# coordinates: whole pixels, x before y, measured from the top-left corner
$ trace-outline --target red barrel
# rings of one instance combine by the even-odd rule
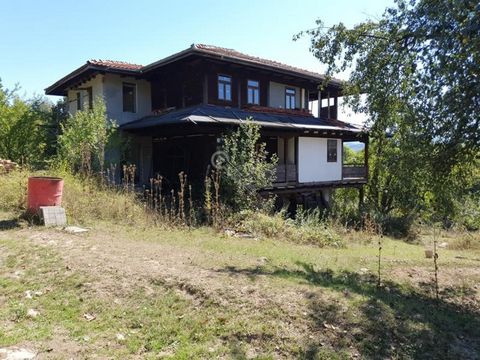
[[[52,177],[29,177],[28,182],[28,210],[36,212],[40,206],[60,206],[62,200],[63,188],[64,182],[62,178]]]

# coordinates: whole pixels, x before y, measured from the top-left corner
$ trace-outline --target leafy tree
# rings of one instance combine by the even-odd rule
[[[61,134],[62,128],[69,116],[67,104],[66,100],[62,99],[57,102],[56,104],[52,105],[49,111],[45,126],[46,136],[46,143],[45,156],[48,158],[52,158],[58,155],[58,139]]]
[[[77,111],[74,116],[68,118],[62,128],[62,133],[59,137],[59,158],[63,164],[73,170],[78,170],[84,174],[91,174],[93,170],[103,171],[105,159],[105,149],[109,139],[115,131],[116,127],[115,123],[107,118],[105,105],[102,99],[96,99],[92,109],[81,111]]]
[[[222,149],[221,174],[224,186],[227,192],[227,198],[234,210],[255,209],[261,208],[264,203],[257,195],[258,190],[271,186],[274,179],[277,161],[277,157],[269,155],[265,148],[265,143],[260,143],[260,126],[254,123],[250,117],[235,130],[222,137]]]
[[[46,144],[45,130],[44,125],[49,115],[48,110],[49,106],[42,97],[27,101],[20,98],[17,94],[17,89],[9,90],[3,88],[0,81],[0,157],[24,164],[36,166],[40,165],[44,159],[44,152]]]
[[[323,63],[328,66],[327,75],[350,70],[349,82],[345,86],[346,101],[354,110],[368,114],[372,148],[371,155],[372,162],[368,198],[371,205],[379,211],[387,213],[395,210],[404,213],[422,209],[429,206],[439,215],[444,215],[453,210],[454,199],[462,195],[465,180],[472,174],[472,163],[480,151],[480,36],[480,6],[477,1],[467,0],[397,0],[394,6],[387,9],[379,20],[368,20],[350,28],[341,23],[326,28],[320,19],[316,27],[305,32],[311,37],[311,52]]]
[[[344,146],[343,149],[343,163],[347,165],[364,165],[364,156],[365,152],[364,149],[360,150],[361,151],[356,151],[351,148],[347,146]]]

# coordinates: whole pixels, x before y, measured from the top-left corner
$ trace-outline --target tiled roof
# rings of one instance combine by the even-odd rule
[[[271,71],[275,71],[287,73],[291,76],[297,76],[309,79],[315,82],[319,82],[324,80],[325,76],[321,74],[289,65],[276,61],[261,58],[242,53],[233,49],[226,48],[202,44],[192,44],[189,48],[160,60],[146,66],[121,61],[107,60],[89,60],[82,66],[64,77],[46,89],[46,93],[52,95],[65,95],[65,87],[72,83],[78,78],[82,76],[90,76],[92,72],[99,69],[107,71],[131,73],[146,74],[155,69],[193,54],[219,58],[226,61],[237,62],[248,66],[265,68]],[[342,88],[343,81],[332,78],[329,80],[331,85]]]
[[[232,58],[242,60],[249,62],[272,67],[279,69],[285,70],[323,79],[324,75],[289,65],[276,61],[266,59],[246,54],[233,49],[219,47],[211,45],[199,44],[193,44],[191,47],[207,53],[211,53]]]
[[[87,63],[92,65],[99,66],[112,69],[125,70],[130,70],[135,71],[139,70],[143,68],[143,65],[128,63],[128,62],[109,60],[99,60],[94,59],[87,61]]]

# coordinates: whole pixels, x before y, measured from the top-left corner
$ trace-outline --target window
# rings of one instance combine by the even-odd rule
[[[218,78],[218,99],[221,100],[227,101],[231,101],[232,98],[231,93],[231,77],[229,76],[219,75]]]
[[[252,80],[248,80],[247,85],[247,100],[248,104],[260,105],[259,104],[259,82],[257,81]]]
[[[285,93],[285,109],[295,109],[295,89],[291,88],[286,88]]]
[[[335,139],[328,139],[327,142],[327,162],[337,162],[337,140]]]
[[[88,87],[87,89],[88,99],[88,103],[89,109],[93,109],[93,96],[92,87]]]
[[[83,106],[82,101],[81,92],[77,92],[76,95],[76,101],[77,107],[77,111],[79,111],[83,110]]]
[[[135,84],[123,83],[123,112],[130,112],[135,113],[136,111],[136,86]]]

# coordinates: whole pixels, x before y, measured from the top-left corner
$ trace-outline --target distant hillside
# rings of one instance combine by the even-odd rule
[[[358,152],[364,149],[364,144],[360,142],[348,142],[350,143],[345,143],[345,146],[349,147],[351,149],[356,152]]]

